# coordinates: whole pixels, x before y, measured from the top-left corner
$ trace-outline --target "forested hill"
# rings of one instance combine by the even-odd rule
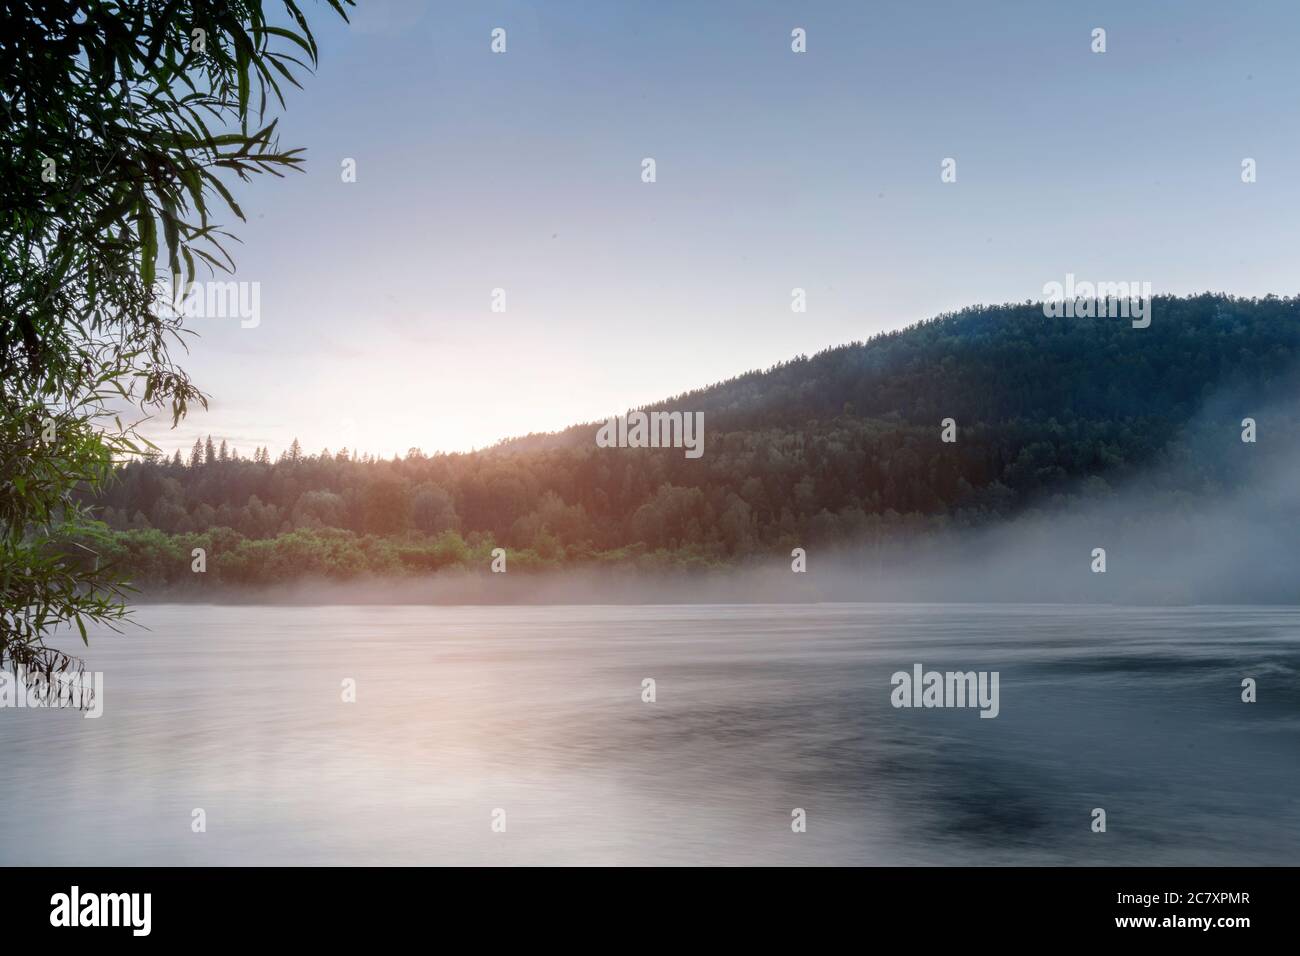
[[[795,427],[843,415],[892,419],[929,426],[948,416],[967,423],[997,424],[1010,421],[1163,419],[1170,425],[1183,421],[1207,394],[1234,379],[1265,385],[1289,367],[1300,343],[1300,298],[1237,299],[1209,293],[1192,298],[1156,297],[1151,327],[1135,330],[1127,319],[1047,319],[1040,303],[972,307],[873,338],[825,350],[674,397],[644,408],[704,410],[709,427],[727,431],[774,427]],[[595,423],[575,426],[558,433],[507,439],[495,447],[514,451],[590,443]]]
[[[1233,395],[1210,428],[1221,440],[1239,442],[1239,420],[1285,389],[1300,351],[1300,299],[1247,300],[1205,295],[1186,299],[1156,298],[1150,328],[1134,329],[1128,319],[1045,318],[1039,304],[977,307],[672,398],[652,408],[704,414],[704,455],[691,460],[678,448],[597,448],[594,423],[557,434],[518,438],[476,453],[359,461],[346,451],[306,455],[296,448],[273,462],[260,451],[252,461],[209,446],[182,460],[134,462],[96,503],[109,527],[122,531],[189,535],[227,528],[226,545],[248,539],[341,540],[321,529],[343,529],[356,542],[405,539],[408,557],[421,539],[441,541],[439,554],[454,556],[500,544],[542,563],[655,553],[713,562],[814,544],[851,542],[941,525],[967,525],[998,518],[1049,495],[1085,487],[1093,494],[1172,453],[1211,395]],[[1223,484],[1222,455],[1182,456],[1191,460],[1181,474],[1192,492]],[[941,442],[941,420],[956,420],[957,441]],[[447,562],[422,551],[409,561],[434,566]]]

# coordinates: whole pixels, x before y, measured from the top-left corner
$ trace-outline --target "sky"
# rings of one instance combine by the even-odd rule
[[[169,453],[209,434],[250,456],[255,446],[348,449],[379,455],[471,450],[510,436],[564,428],[972,304],[1041,299],[1045,282],[1147,281],[1157,293],[1296,294],[1300,243],[1299,3],[1273,2],[955,2],[586,0],[360,2],[349,25],[307,0],[321,49],[319,69],[290,94],[280,125],[282,145],[306,147],[305,173],[233,185],[249,222],[234,222],[236,281],[257,285],[257,321],[198,316],[183,363],[212,401],[173,430],[162,416],[143,431]],[[806,53],[791,50],[793,29],[806,30]],[[806,313],[791,310],[794,288],[806,290]],[[493,29],[505,29],[506,52],[492,52]],[[1105,29],[1106,52],[1092,52],[1094,28]],[[956,182],[942,182],[942,162],[955,159]],[[1256,182],[1241,181],[1245,158],[1255,160]],[[655,159],[655,182],[643,182],[643,159]],[[495,289],[504,290],[505,312],[492,311]],[[355,160],[355,182],[344,182],[344,160]]]

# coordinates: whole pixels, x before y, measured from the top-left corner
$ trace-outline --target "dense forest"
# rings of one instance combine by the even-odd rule
[[[416,573],[449,566],[486,566],[493,547],[506,547],[514,569],[574,562],[630,561],[657,566],[718,564],[807,547],[849,543],[989,522],[1062,496],[1100,495],[1161,459],[1187,458],[1176,493],[1209,493],[1231,481],[1223,455],[1186,455],[1190,432],[1207,429],[1224,442],[1240,442],[1240,420],[1286,392],[1300,351],[1300,299],[1243,299],[1208,295],[1154,300],[1150,328],[1134,329],[1126,318],[1046,318],[1038,303],[973,308],[744,375],[646,408],[704,413],[705,455],[694,461],[677,449],[597,448],[594,422],[553,434],[524,436],[475,453],[427,455],[415,449],[390,461],[356,457],[347,450],[305,455],[297,443],[273,460],[263,448],[243,457],[219,439],[196,444],[190,456],[131,461],[93,503],[106,528],[90,545],[110,560],[124,561],[141,583],[178,583],[189,577],[191,547],[206,547],[217,579],[239,582],[276,580],[308,574]],[[956,442],[941,441],[941,420],[956,422]]]

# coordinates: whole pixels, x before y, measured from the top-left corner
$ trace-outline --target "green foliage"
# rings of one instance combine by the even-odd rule
[[[250,539],[229,528],[213,528],[200,534],[169,535],[153,529],[114,532],[101,524],[83,528],[80,533],[94,538],[103,556],[131,577],[137,585],[178,589],[216,584],[268,585],[307,577],[344,580],[365,576],[399,576],[425,574],[443,569],[486,567],[494,543],[487,539],[472,547],[452,530],[436,536],[411,535],[387,538],[334,529],[298,529],[272,538]],[[540,561],[529,552],[519,551],[509,554],[512,570],[536,566]],[[202,548],[207,556],[206,569],[202,578],[192,571],[192,555],[195,548]]]
[[[245,216],[221,177],[281,172],[302,163],[298,150],[282,150],[264,113],[268,97],[279,100],[282,82],[296,84],[295,70],[315,63],[316,48],[304,16],[294,0],[283,0],[284,26],[267,20],[262,4],[243,0],[146,0],[128,5],[84,0],[77,2],[8,3],[0,13],[0,302],[0,660],[52,668],[70,666],[69,658],[45,647],[42,639],[58,624],[121,621],[123,594],[109,562],[93,551],[109,540],[87,523],[73,492],[102,490],[115,464],[146,449],[110,407],[166,408],[175,422],[204,397],[171,358],[183,331],[180,318],[158,308],[154,280],[159,264],[191,281],[198,265],[211,270],[232,268],[218,215]]]
[[[1126,320],[1046,319],[1038,306],[981,307],[737,379],[654,406],[705,412],[705,457],[687,460],[679,449],[597,449],[594,425],[506,442],[484,452],[362,461],[344,452],[270,462],[266,455],[212,462],[136,461],[120,469],[120,480],[93,499],[110,525],[123,531],[151,523],[174,535],[225,525],[252,539],[278,542],[261,554],[269,562],[292,534],[334,527],[354,536],[358,566],[368,573],[425,573],[451,566],[486,567],[486,540],[511,549],[510,569],[578,562],[623,563],[645,568],[706,566],[813,545],[879,542],[1004,519],[1046,500],[1068,495],[1100,496],[1162,460],[1178,461],[1181,486],[1169,493],[1204,492],[1231,484],[1230,455],[1189,455],[1190,425],[1239,445],[1239,419],[1286,389],[1300,349],[1300,299],[1245,300],[1208,296],[1156,300],[1151,328],[1135,331]],[[428,540],[460,541],[471,556],[447,559],[429,551]],[[958,442],[942,443],[940,421],[950,416],[958,422]],[[1209,419],[1205,399],[1225,396]],[[334,567],[306,555],[304,568]],[[274,563],[276,573],[295,574],[290,564]]]

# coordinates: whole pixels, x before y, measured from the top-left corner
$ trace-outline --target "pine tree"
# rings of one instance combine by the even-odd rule
[[[194,445],[192,449],[189,461],[189,467],[196,468],[202,463],[203,457],[203,447],[201,441],[196,438]]]
[[[218,460],[222,462],[226,462],[230,460],[229,452],[226,440],[224,438],[221,442],[218,454]]]
[[[302,460],[302,452],[300,442],[296,437],[292,442],[287,455],[288,461],[296,463]],[[285,457],[282,454],[282,459]]]
[[[172,465],[176,467],[183,467],[184,463],[179,449],[177,449],[174,454],[172,461]]]

